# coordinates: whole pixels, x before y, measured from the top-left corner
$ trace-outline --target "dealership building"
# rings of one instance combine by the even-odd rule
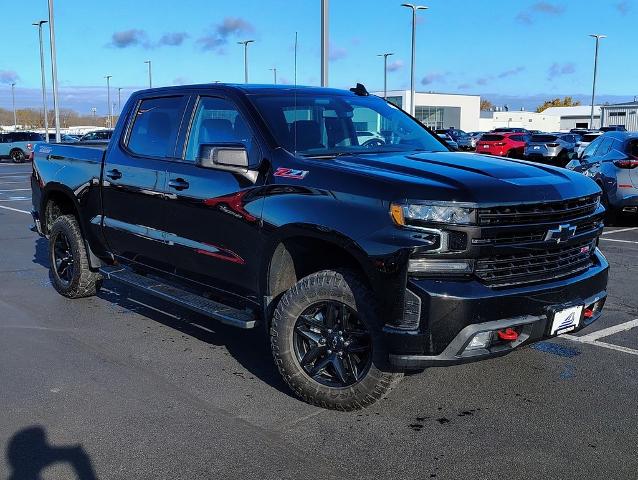
[[[548,115],[552,115],[560,118],[560,131],[568,131],[575,128],[589,128],[596,129],[601,126],[600,120],[601,118],[601,106],[594,106],[594,118],[593,125],[590,125],[591,121],[591,106],[587,105],[580,105],[582,106],[559,107],[551,107],[546,109],[541,113]]]
[[[479,130],[480,104],[480,95],[468,95],[416,92],[415,109],[415,117],[429,127],[435,129],[442,129],[451,127],[469,132]],[[410,90],[393,90],[387,92],[387,100],[406,111],[410,112]],[[383,96],[383,92],[375,92],[376,95]]]
[[[556,116],[547,114],[544,112],[540,113],[527,111],[482,111],[479,123],[480,131],[490,131],[496,128],[523,128],[529,130],[539,130],[545,132],[554,132],[560,130],[560,118]]]

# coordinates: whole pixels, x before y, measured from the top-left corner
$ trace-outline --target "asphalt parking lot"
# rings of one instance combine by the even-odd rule
[[[30,232],[30,165],[0,164],[0,478],[98,478],[103,479],[186,478],[360,478],[451,479],[542,478],[547,479],[636,478],[638,433],[638,222],[628,222],[606,229],[600,244],[612,267],[605,315],[590,328],[491,361],[426,371],[406,378],[388,398],[362,412],[340,413],[313,408],[291,396],[273,366],[266,343],[258,332],[242,333],[108,282],[97,297],[72,301],[59,296],[48,283],[46,242]]]

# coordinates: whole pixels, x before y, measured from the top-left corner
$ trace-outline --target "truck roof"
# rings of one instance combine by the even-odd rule
[[[259,84],[210,83],[202,84],[182,85],[141,90],[135,93],[144,95],[151,92],[158,92],[192,90],[233,90],[247,94],[262,94],[285,93],[290,93],[296,90],[300,93],[340,95],[352,96],[356,95],[348,90],[314,86]]]

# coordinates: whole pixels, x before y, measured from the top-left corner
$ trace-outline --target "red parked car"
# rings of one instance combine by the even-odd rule
[[[489,133],[482,135],[476,146],[476,153],[478,153],[515,158],[523,158],[523,153],[526,143],[529,139],[528,134],[517,132],[502,132],[500,133]]]

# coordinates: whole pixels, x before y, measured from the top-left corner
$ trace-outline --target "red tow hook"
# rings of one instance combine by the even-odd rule
[[[499,330],[498,329],[497,334],[500,340],[505,341],[513,341],[517,340],[518,336],[518,334],[514,329],[510,328],[506,328],[506,329]]]
[[[585,308],[584,313],[584,318],[590,319],[589,318],[593,317],[594,313],[593,309],[589,308]]]

